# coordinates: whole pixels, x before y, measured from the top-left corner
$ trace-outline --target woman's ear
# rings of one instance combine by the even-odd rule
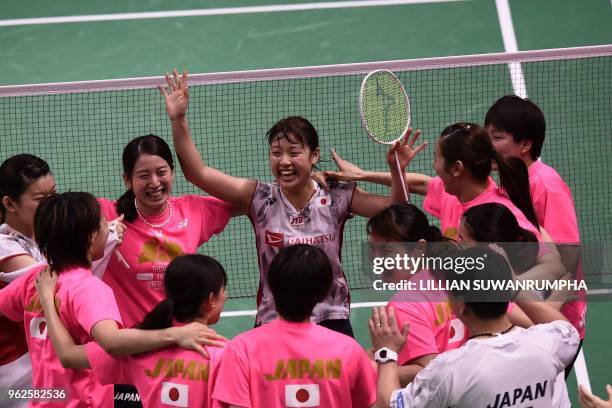
[[[457,160],[453,165],[451,173],[454,177],[460,177],[464,170],[464,166],[462,162],[463,161]]]
[[[456,317],[460,319],[465,315],[466,311],[466,306],[464,301],[460,299],[455,297],[449,296],[449,304],[452,310]]]
[[[311,162],[312,166],[316,165],[319,162],[320,158],[320,150],[318,147],[311,152]]]
[[[7,212],[16,212],[15,204],[13,200],[8,196],[3,196],[2,199],[2,204],[4,208]]]
[[[521,154],[526,154],[530,152],[533,144],[532,140],[527,139],[523,139],[519,144],[519,146]]]
[[[123,177],[124,183],[126,187],[127,190],[131,190],[132,188],[132,184],[131,179],[128,175],[127,173],[123,173]]]
[[[212,292],[211,292],[206,302],[207,307],[207,311],[209,311],[209,312],[215,308],[216,304],[216,298],[214,293]]]
[[[427,243],[424,239],[420,239],[416,244],[413,250],[414,256],[415,254],[417,258],[425,254],[426,250]]]

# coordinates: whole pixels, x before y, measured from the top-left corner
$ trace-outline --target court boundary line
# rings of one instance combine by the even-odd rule
[[[118,13],[47,17],[10,19],[0,20],[0,27],[6,27],[31,25],[57,24],[91,22],[116,21],[151,19],[187,17],[246,14],[316,10],[333,9],[375,7],[397,5],[404,5],[438,3],[465,2],[471,0],[362,0],[358,1],[338,1],[325,3],[321,2],[302,3],[298,4],[272,5],[249,6],[182,10],[154,11],[146,12]]]
[[[247,310],[232,310],[225,312],[221,312],[221,317],[235,317],[250,316],[254,316],[257,314],[257,310],[253,309]],[[387,304],[387,302],[358,302],[351,304],[351,309],[360,309],[368,307],[383,306]]]
[[[493,53],[443,57],[344,64],[326,65],[257,70],[220,72],[190,75],[190,83],[194,85],[220,84],[231,83],[333,76],[338,75],[364,74],[377,69],[387,69],[393,71],[409,71],[503,64],[514,62],[532,62],[612,56],[612,44],[592,46],[524,51],[509,53]],[[25,96],[48,94],[60,94],[86,92],[96,92],[151,88],[167,84],[162,76],[147,77],[50,83],[0,86],[0,97]]]
[[[221,317],[231,317],[252,316],[256,315],[256,309],[249,309],[247,310],[225,311],[221,312]],[[352,309],[366,308],[386,305],[389,302],[383,301],[377,301],[375,302],[359,302],[353,303],[349,306]],[[612,294],[612,289],[595,289],[591,290],[587,290],[589,295],[601,295]]]
[[[508,0],[496,0],[496,6],[505,52],[519,52],[517,40],[512,17],[511,11]],[[520,62],[509,62],[509,68],[511,81],[515,95],[525,98],[528,97],[527,92],[526,83]]]

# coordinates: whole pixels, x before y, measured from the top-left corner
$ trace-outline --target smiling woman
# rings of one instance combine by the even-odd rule
[[[392,181],[390,197],[386,197],[370,194],[356,187],[355,183],[331,183],[327,192],[311,179],[312,170],[319,159],[319,136],[316,129],[307,119],[295,116],[284,118],[275,123],[267,133],[270,169],[275,181],[269,182],[233,177],[204,164],[192,140],[186,117],[188,105],[188,88],[186,71],[180,78],[175,69],[173,79],[166,75],[168,89],[160,88],[165,98],[167,111],[172,124],[174,144],[187,180],[208,193],[232,204],[249,216],[255,230],[260,270],[260,280],[256,326],[273,321],[277,316],[273,297],[267,283],[266,278],[271,262],[281,248],[298,243],[313,244],[323,249],[331,262],[334,278],[331,290],[324,300],[313,309],[311,319],[324,326],[351,336],[353,332],[349,319],[349,288],[340,263],[340,256],[344,225],[351,213],[366,217],[370,217],[391,204],[403,200],[400,175],[395,160],[396,151],[399,157],[400,165],[403,169],[414,155],[412,147],[416,137],[408,144],[395,143],[388,152],[387,162],[392,164]]]
[[[141,322],[145,315],[164,299],[163,278],[166,267],[176,256],[196,252],[199,246],[224,229],[231,215],[231,206],[215,198],[190,195],[175,197],[171,195],[174,177],[174,165],[171,150],[164,140],[154,135],[146,135],[134,139],[125,146],[123,153],[123,177],[127,190],[116,202],[103,198],[98,199],[104,214],[109,220],[123,215],[127,228],[122,243],[110,260],[103,279],[113,290],[125,327],[132,327]]]

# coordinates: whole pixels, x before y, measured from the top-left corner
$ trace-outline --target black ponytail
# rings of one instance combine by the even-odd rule
[[[144,320],[136,327],[143,330],[159,330],[173,326],[172,325],[174,314],[174,308],[173,301],[167,298],[162,301],[152,310],[146,315]]]
[[[117,200],[116,205],[116,209],[119,216],[123,213],[125,222],[132,222],[136,219],[137,215],[135,204],[135,196],[132,190],[130,188]]]
[[[167,298],[156,306],[137,327],[141,329],[150,330],[160,329],[171,327],[174,320],[185,323],[192,321],[200,316],[201,305],[208,299],[211,293],[217,295],[227,284],[227,274],[219,262],[209,256],[198,254],[190,254],[177,257],[168,265],[164,275],[164,287]]]
[[[508,157],[503,157],[495,152],[494,158],[497,163],[500,181],[500,186],[506,193],[510,199],[523,213],[530,222],[539,230],[539,225],[532,202],[530,190],[528,169],[524,162],[520,159],[512,156]]]
[[[450,239],[444,236],[441,231],[438,227],[433,225],[429,225],[428,230],[428,232],[426,240],[428,242],[446,242],[450,241]]]

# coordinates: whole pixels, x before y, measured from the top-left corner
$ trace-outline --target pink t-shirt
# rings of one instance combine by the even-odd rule
[[[580,240],[576,214],[570,189],[557,172],[551,167],[540,161],[536,161],[528,167],[530,188],[533,203],[538,221],[546,230],[552,238],[555,243],[563,243],[578,244]]]
[[[405,365],[414,359],[430,354],[437,354],[460,347],[468,338],[468,330],[461,321],[455,317],[450,308],[446,295],[439,291],[433,292],[420,291],[416,293],[400,292],[393,296],[387,306],[394,308],[399,327],[409,324],[409,333],[405,344],[399,355],[399,365]],[[424,270],[413,275],[411,281],[426,280],[436,280],[429,271]]]
[[[90,365],[96,379],[102,384],[127,383],[135,385],[140,395],[143,407],[165,407],[169,406],[186,407],[211,407],[213,387],[224,349],[217,347],[205,347],[211,359],[206,359],[199,352],[172,347],[146,353],[118,358],[108,355],[96,342],[87,344],[87,354]]]
[[[214,406],[222,406],[220,402],[245,407],[263,407],[267,408],[286,407],[369,407],[376,402],[375,372],[365,352],[354,339],[312,323],[293,323],[278,319],[242,334],[232,340],[225,351],[214,390]]]
[[[78,370],[63,368],[53,347],[51,340],[47,335],[46,322],[35,286],[36,275],[46,266],[35,265],[32,269],[0,291],[0,313],[15,321],[23,321],[32,363],[33,387],[38,388],[65,389],[69,399],[52,404],[33,401],[32,406],[84,407],[113,407],[113,391],[111,386],[101,386],[93,377],[91,370]],[[111,289],[100,280],[94,277],[88,269],[76,268],[62,272],[59,277],[56,289],[56,304],[61,319],[77,344],[85,344],[92,341],[91,330],[94,325],[103,320],[114,320],[121,326],[121,319]]]
[[[498,187],[493,179],[489,177],[489,184],[485,191],[472,200],[464,203],[460,202],[457,197],[446,192],[441,177],[435,177],[430,180],[425,198],[423,203],[423,207],[427,212],[440,219],[442,232],[447,237],[454,239],[458,239],[458,230],[461,218],[465,212],[470,208],[481,204],[490,203],[498,203],[507,207],[515,216],[520,227],[533,233],[541,242],[541,235],[539,231]]]
[[[111,287],[115,295],[125,327],[132,327],[141,322],[146,314],[165,298],[163,279],[166,267],[173,259],[181,255],[196,252],[198,247],[225,228],[231,215],[231,206],[215,198],[192,195],[186,195],[179,197],[172,197],[168,200],[172,208],[172,219],[162,228],[152,228],[138,218],[127,225],[122,244],[117,248],[109,261],[103,280]],[[100,197],[98,200],[105,218],[110,219],[118,218],[115,202]],[[163,223],[169,215],[169,208],[167,212],[156,217],[146,217],[149,223],[155,225]]]
[[[556,244],[580,244],[580,239],[577,218],[571,191],[559,174],[551,167],[540,161],[535,161],[528,168],[531,195],[537,218],[539,222],[549,234]],[[587,306],[586,301],[579,300],[566,303],[560,310],[578,331],[581,339],[585,337],[585,318]],[[580,263],[575,279],[583,279],[582,265]],[[586,294],[580,293],[581,298]]]

